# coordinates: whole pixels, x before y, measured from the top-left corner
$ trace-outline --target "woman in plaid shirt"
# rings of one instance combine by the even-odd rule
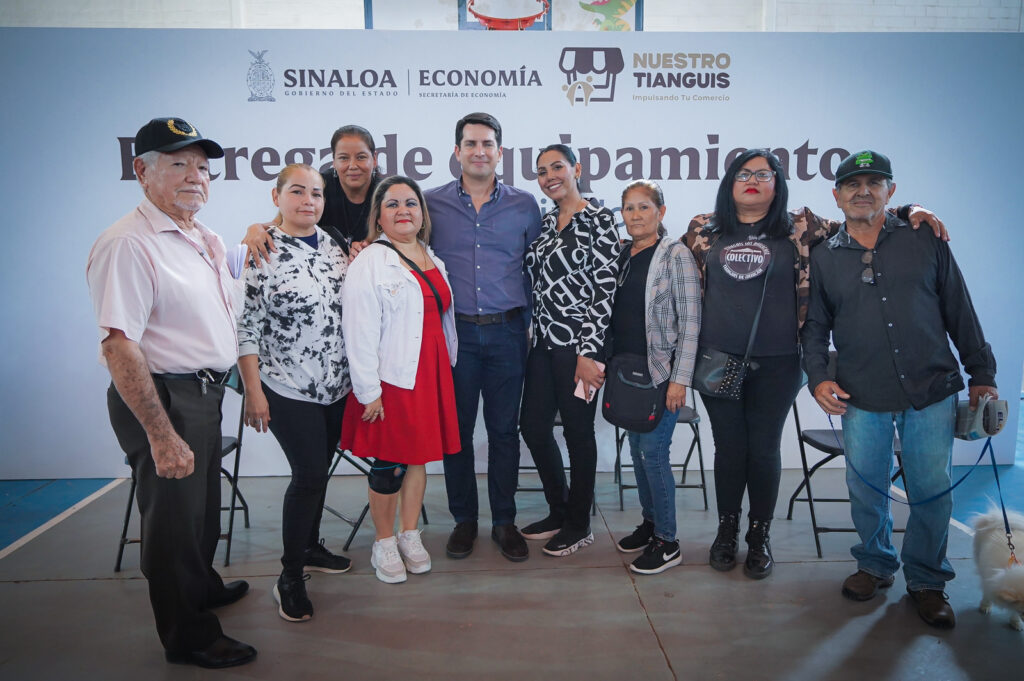
[[[654,430],[647,433],[629,432],[628,436],[642,509],[642,522],[633,533],[617,542],[617,548],[623,553],[644,552],[629,565],[632,571],[642,574],[656,574],[681,563],[681,551],[676,539],[675,484],[670,465],[670,445],[679,412],[686,404],[686,390],[692,377],[701,320],[701,297],[698,272],[692,254],[684,244],[668,237],[662,223],[666,210],[662,189],[653,181],[639,180],[627,185],[622,196],[622,216],[632,241],[624,244],[611,322],[614,352],[646,356],[650,374],[656,385],[669,381],[666,398],[666,408]]]

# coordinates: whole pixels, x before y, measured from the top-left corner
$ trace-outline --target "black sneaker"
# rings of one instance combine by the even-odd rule
[[[570,555],[580,549],[593,543],[594,537],[589,528],[581,531],[567,528],[563,528],[556,533],[542,548],[543,552],[551,556],[562,557]]]
[[[638,525],[633,533],[619,540],[616,544],[617,549],[621,552],[626,553],[631,553],[644,550],[650,543],[654,535],[654,523],[645,519]]]
[[[634,572],[642,574],[657,574],[682,563],[682,558],[678,541],[667,542],[655,536],[646,547],[640,556],[630,564],[629,569]]]
[[[304,569],[308,571],[310,570],[333,574],[344,573],[351,569],[351,562],[349,558],[339,555],[334,554],[327,549],[324,544],[325,540],[321,539],[319,543],[313,547],[306,550],[304,561]]]
[[[562,529],[563,521],[550,515],[539,521],[530,524],[521,529],[520,533],[524,538],[534,540],[549,539],[553,537]]]
[[[273,589],[273,595],[279,606],[279,614],[283,619],[293,622],[300,622],[309,620],[313,615],[313,606],[306,593],[305,583],[311,576],[305,575],[297,579],[282,574],[277,581]]]

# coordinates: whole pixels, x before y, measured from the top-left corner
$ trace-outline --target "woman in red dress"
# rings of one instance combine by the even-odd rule
[[[340,445],[360,457],[372,459],[369,487],[370,512],[377,532],[370,559],[378,578],[390,584],[405,581],[407,572],[424,573],[431,569],[430,557],[424,548],[417,527],[426,485],[425,464],[461,450],[451,369],[458,352],[450,285],[443,263],[427,245],[431,226],[420,188],[410,178],[394,176],[382,181],[372,196],[369,221],[369,244],[350,265],[344,289],[342,327],[346,341],[354,398],[347,403]],[[400,531],[396,537],[394,527],[400,498]]]

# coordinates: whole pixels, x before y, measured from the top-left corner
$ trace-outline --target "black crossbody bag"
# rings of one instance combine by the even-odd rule
[[[433,293],[438,310],[439,316],[443,321],[444,315],[443,304],[438,290],[416,263],[403,254],[390,242],[382,240],[373,241],[374,244],[379,244],[388,247],[398,254],[400,258],[409,265],[412,270],[425,282]]]
[[[745,353],[742,358],[732,354],[710,348],[702,347],[698,350],[692,381],[692,388],[705,395],[733,400],[739,400],[742,395],[742,384],[748,370],[751,366],[750,357],[754,343],[764,302],[769,277],[774,262],[772,258],[764,275],[765,279],[761,297],[753,322]]]

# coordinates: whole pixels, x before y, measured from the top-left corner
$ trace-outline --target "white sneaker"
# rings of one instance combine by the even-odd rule
[[[371,566],[375,568],[377,578],[386,583],[401,583],[407,580],[406,568],[399,553],[396,538],[392,536],[384,539],[375,541],[372,548],[371,559]]]
[[[431,558],[421,542],[421,529],[402,531],[398,536],[397,541],[398,549],[409,573],[422,574],[431,570]]]

